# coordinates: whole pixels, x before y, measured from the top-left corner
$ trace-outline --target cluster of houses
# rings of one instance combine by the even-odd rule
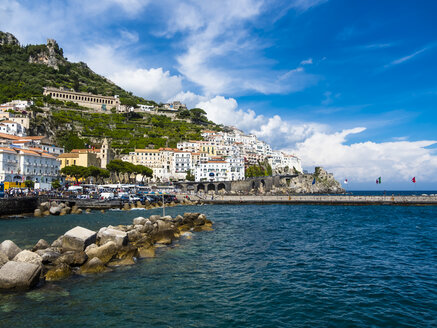
[[[245,179],[245,172],[248,167],[261,163],[267,163],[271,166],[273,173],[283,171],[302,171],[301,162],[298,157],[278,151],[274,151],[266,142],[261,141],[254,135],[246,134],[235,128],[231,128],[224,132],[206,130],[202,132],[203,141],[192,140],[179,142],[176,148],[144,149],[138,149],[123,156],[121,160],[138,165],[143,165],[153,169],[153,182],[182,181],[188,178],[197,181],[236,181]],[[24,112],[33,103],[19,100],[0,105],[0,181],[19,182],[26,180],[34,180],[36,188],[50,189],[52,181],[60,178],[60,170],[66,166],[75,165],[87,167],[92,166],[106,168],[107,164],[115,157],[108,140],[105,139],[100,149],[75,149],[68,153],[62,148],[51,145],[43,136],[27,136],[30,120]],[[119,106],[119,97],[92,96],[63,89],[45,88],[44,93],[49,95],[56,99],[71,100],[87,106],[93,105],[95,109],[104,109],[108,106]],[[185,105],[176,101],[162,106],[168,110],[175,110],[186,109]]]
[[[302,172],[301,162],[298,157],[271,149],[270,145],[257,139],[256,135],[247,135],[233,127],[229,132],[219,132],[206,130],[202,132],[203,140],[199,141],[191,140],[178,143],[176,148],[144,149],[138,149],[122,157],[123,161],[147,166],[153,170],[154,175],[153,179],[157,181],[185,180],[188,174],[194,177],[195,181],[230,181],[243,180],[245,176],[245,169],[250,166],[259,164],[261,162],[268,162],[274,171],[280,168]]]

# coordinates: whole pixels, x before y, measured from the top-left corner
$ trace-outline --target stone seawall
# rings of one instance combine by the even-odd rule
[[[38,206],[39,202],[37,197],[25,197],[23,198],[12,198],[0,199],[0,216],[15,215],[22,214],[26,214],[33,213]]]
[[[305,195],[297,196],[293,195],[287,196],[237,196],[217,195],[212,199],[207,197],[202,200],[203,202],[211,204],[292,204],[333,205],[417,205],[415,206],[428,205],[437,206],[437,196],[359,196],[337,195]]]

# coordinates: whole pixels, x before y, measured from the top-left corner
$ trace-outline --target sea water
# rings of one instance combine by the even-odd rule
[[[437,327],[437,207],[269,205],[206,205],[199,207],[176,207],[166,209],[166,214],[174,215],[189,211],[203,212],[214,221],[214,232],[196,232],[190,240],[182,239],[171,247],[159,249],[156,258],[140,260],[135,266],[117,268],[113,272],[82,277],[76,276],[60,282],[50,283],[28,292],[0,294],[0,327],[326,327]],[[149,211],[113,211],[55,217],[14,219],[0,221],[0,240],[12,239],[22,248],[31,247],[42,237],[50,242],[77,224],[95,230],[103,226],[130,223],[134,217],[160,214],[159,209]]]

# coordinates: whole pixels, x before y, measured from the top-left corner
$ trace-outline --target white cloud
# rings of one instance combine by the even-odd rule
[[[308,58],[308,59],[301,61],[300,65],[303,65],[301,66],[306,65],[313,64],[313,60],[312,58]]]
[[[135,69],[131,70],[127,69],[113,73],[110,77],[112,81],[137,95],[141,95],[147,99],[151,99],[163,102],[178,93],[182,90],[182,77],[180,76],[170,75],[170,71],[165,71],[161,68],[153,68],[149,69]]]
[[[407,141],[384,142],[378,143],[369,141],[347,144],[347,137],[353,134],[359,134],[366,129],[361,127],[342,131],[331,134],[322,132],[317,132],[291,149],[302,157],[305,166],[323,166],[334,173],[337,178],[345,177],[358,182],[366,182],[380,176],[387,181],[397,182],[408,181],[414,176],[423,181],[437,181],[437,156],[433,155],[433,151],[427,147],[436,143],[437,141],[428,140],[411,142]]]
[[[130,59],[129,55],[123,51],[123,42],[120,47],[116,44],[105,44],[101,45],[97,44],[85,49],[84,53],[80,54],[72,59],[86,62],[90,68],[106,77],[116,84],[123,88],[147,99],[151,99],[160,102],[164,102],[173,97],[182,91],[182,82],[183,78],[179,75],[174,75],[160,67],[156,68],[142,68],[140,64]]]
[[[398,59],[393,61],[385,66],[386,68],[389,67],[401,64],[412,59],[418,55],[426,51],[432,47],[427,46],[411,54]]]
[[[410,142],[403,138],[395,141],[378,143],[370,141],[359,142],[348,144],[346,139],[352,135],[361,133],[367,129],[362,127],[344,130],[340,132],[331,132],[327,126],[311,122],[293,122],[282,119],[278,114],[268,118],[262,115],[258,115],[252,110],[239,108],[236,99],[218,96],[208,100],[198,103],[196,107],[202,108],[207,112],[208,118],[218,123],[235,126],[245,131],[256,135],[261,139],[271,144],[274,149],[281,149],[300,156],[305,167],[323,166],[335,175],[339,179],[344,177],[356,182],[367,182],[381,175],[385,181],[406,182],[413,176],[423,181],[437,181],[437,158],[432,149],[426,148],[436,143],[437,141],[427,140]]]

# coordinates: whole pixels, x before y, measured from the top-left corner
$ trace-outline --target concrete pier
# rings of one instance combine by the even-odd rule
[[[437,206],[437,196],[388,196],[374,196],[340,195],[306,195],[274,196],[242,196],[214,195],[214,197],[206,196],[204,198],[200,198],[204,203],[213,204],[285,204],[296,205],[300,204],[323,205],[398,205],[421,206]]]

